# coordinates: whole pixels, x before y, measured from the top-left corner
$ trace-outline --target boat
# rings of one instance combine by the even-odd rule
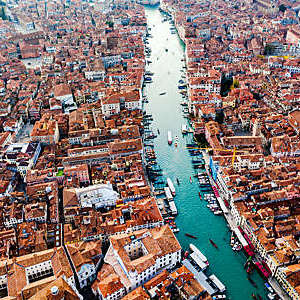
[[[214,246],[217,250],[218,248],[218,247],[211,238],[210,240],[209,238],[209,240],[213,247]]]
[[[188,251],[185,251],[184,256],[186,259],[188,257],[189,253]]]
[[[268,299],[272,300],[276,299],[276,294],[272,293],[268,293],[267,296]]]
[[[146,70],[145,75],[153,76],[155,74],[153,72],[147,71]]]
[[[192,183],[192,177],[190,175],[190,183]]]
[[[231,247],[233,247],[235,243],[235,239],[233,233],[234,232],[232,232],[230,244]]]
[[[158,95],[165,95],[166,93],[167,92],[163,92]]]
[[[251,284],[256,288],[257,288],[257,286],[255,282],[254,282],[250,276],[247,276],[248,279]]]
[[[178,144],[178,143],[176,141],[174,144],[176,148]]]
[[[168,144],[171,145],[172,143],[172,135],[171,131],[168,131]]]
[[[200,200],[202,200],[201,193],[199,191],[199,196]]]
[[[169,201],[169,205],[171,212],[172,215],[177,215],[178,213],[176,206],[174,202],[175,201]]]
[[[157,128],[157,133],[160,134],[159,128],[158,130]]]
[[[165,51],[168,52],[168,49],[166,47]]]
[[[175,180],[177,180],[177,184],[180,185],[180,182],[178,178]]]
[[[224,295],[214,295],[216,296],[212,296],[212,298],[213,300],[218,299],[226,299],[226,296]]]
[[[182,134],[188,133],[187,132],[187,125],[186,124],[182,124]]]
[[[271,293],[274,293],[274,290],[273,289],[267,281],[265,284],[266,289]]]
[[[195,245],[191,244],[190,243],[189,247],[191,250],[192,251],[200,258],[200,260],[208,266],[209,264],[209,263],[206,257]]]
[[[168,177],[167,180],[167,184],[173,196],[175,196],[176,193],[174,185],[171,179]]]
[[[188,233],[185,233],[186,236],[194,239],[197,239],[197,237]]]

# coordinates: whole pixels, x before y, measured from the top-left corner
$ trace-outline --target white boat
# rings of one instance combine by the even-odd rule
[[[172,135],[171,131],[168,131],[168,144],[171,145],[172,143]]]
[[[217,287],[221,293],[224,293],[226,290],[226,288],[222,282],[213,274],[214,275],[209,276],[209,279],[213,281],[213,282]]]
[[[167,178],[167,184],[173,196],[175,196],[176,192],[175,193],[175,188],[173,184],[173,183],[170,178]]]
[[[169,205],[171,212],[172,215],[177,215],[178,213],[176,206],[174,202],[175,201],[169,201]]]
[[[169,201],[173,200],[173,197],[171,192],[169,188],[170,187],[165,187],[164,189],[167,200]]]
[[[187,132],[187,125],[186,124],[182,124],[182,134],[188,133]]]
[[[194,254],[195,252],[197,256],[207,265],[209,265],[209,263],[206,257],[195,245],[191,244],[189,246],[192,252],[193,250]]]

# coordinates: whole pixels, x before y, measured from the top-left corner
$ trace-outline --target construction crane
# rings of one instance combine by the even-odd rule
[[[232,168],[234,165],[235,160],[236,156],[236,153],[249,153],[249,151],[243,150],[236,150],[235,146],[233,149],[226,149],[210,148],[204,148],[198,147],[200,148],[196,147],[197,148],[193,147],[186,147],[187,149],[196,150],[203,150],[212,151],[210,150],[215,151],[220,151],[233,152],[232,161]]]

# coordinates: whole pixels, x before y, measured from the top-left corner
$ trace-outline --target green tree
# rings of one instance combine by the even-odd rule
[[[265,47],[264,51],[264,55],[272,55],[273,51],[274,53],[275,47],[273,45],[269,44],[268,43]]]
[[[279,11],[280,11],[284,13],[286,9],[286,6],[283,4],[282,3],[279,7]]]
[[[2,6],[0,12],[0,16],[3,20],[7,20],[7,16],[6,15],[4,6]]]

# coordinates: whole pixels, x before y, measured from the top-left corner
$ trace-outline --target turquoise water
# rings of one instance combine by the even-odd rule
[[[163,168],[163,175],[173,180],[176,190],[175,202],[179,213],[176,222],[180,232],[176,234],[183,248],[187,250],[189,243],[195,244],[207,257],[210,263],[210,270],[226,285],[228,298],[236,300],[241,299],[252,299],[251,294],[255,293],[266,299],[262,278],[255,272],[251,276],[259,288],[255,288],[248,280],[243,265],[247,259],[242,252],[233,252],[230,246],[230,233],[223,217],[213,215],[206,206],[207,202],[200,200],[198,194],[199,188],[194,177],[192,185],[189,180],[190,176],[194,174],[190,156],[185,146],[186,142],[192,137],[183,137],[181,133],[181,125],[188,122],[182,115],[182,109],[180,105],[182,98],[177,86],[182,74],[184,46],[176,34],[171,34],[169,29],[171,25],[167,22],[161,23],[162,18],[158,9],[146,8],[148,24],[151,28],[152,38],[149,38],[149,46],[153,52],[149,59],[153,62],[146,68],[154,73],[153,82],[145,87],[144,92],[150,102],[144,106],[147,112],[152,114],[154,120],[151,127],[155,133],[160,129],[160,134],[154,143],[159,165]],[[178,147],[167,145],[167,130],[172,130],[173,139],[177,135],[179,139]],[[184,233],[189,233],[198,237],[197,241],[186,237]],[[209,242],[209,237],[218,245],[219,250],[214,248]],[[180,180],[180,187],[176,183],[176,178]],[[160,92],[166,92],[166,95],[160,96]],[[168,48],[167,53],[164,48]]]

